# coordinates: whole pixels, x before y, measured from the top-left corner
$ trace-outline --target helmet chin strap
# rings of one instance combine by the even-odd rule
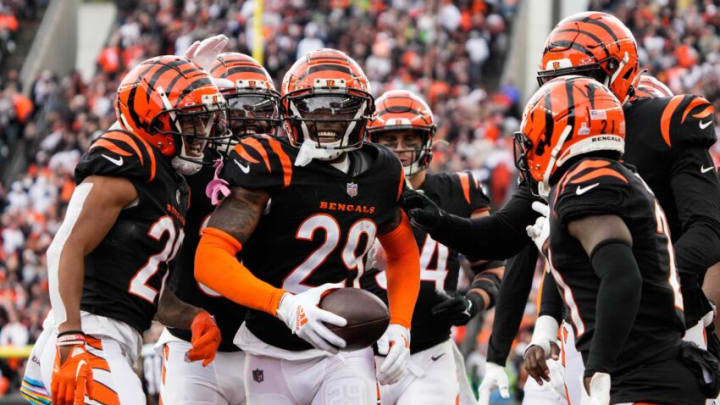
[[[572,132],[572,126],[566,125],[556,145],[551,152],[551,156],[543,176],[543,180],[538,185],[538,192],[540,196],[546,199],[549,195],[550,190],[549,181],[552,170],[553,167],[568,135]]]

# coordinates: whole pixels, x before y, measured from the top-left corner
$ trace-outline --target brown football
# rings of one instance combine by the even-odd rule
[[[377,341],[385,331],[389,323],[389,313],[387,307],[382,300],[369,292],[356,288],[340,288],[328,292],[319,302],[320,308],[336,314],[346,319],[348,324],[344,327],[339,327],[332,325],[328,325],[329,329],[346,341],[347,345],[344,351],[350,351],[362,349],[368,347]]]

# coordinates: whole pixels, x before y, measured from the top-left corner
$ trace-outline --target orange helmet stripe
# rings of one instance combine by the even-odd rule
[[[678,106],[683,100],[684,96],[680,95],[672,98],[663,111],[661,117],[661,134],[665,142],[669,146],[671,146],[670,133],[670,125],[671,119],[674,113]]]

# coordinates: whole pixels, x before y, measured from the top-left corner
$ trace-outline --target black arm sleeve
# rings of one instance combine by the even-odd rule
[[[638,265],[631,249],[627,242],[616,240],[606,240],[596,246],[590,256],[592,266],[600,281],[596,302],[596,317],[595,326],[584,376],[591,376],[596,372],[610,372],[614,365],[629,335],[639,309],[642,284],[642,279]]]
[[[496,304],[495,317],[489,343],[487,360],[500,365],[504,365],[511,349],[512,343],[518,331],[524,313],[527,300],[532,284],[532,280],[538,256],[538,251],[533,243],[526,243],[518,255],[509,261],[502,282]]]
[[[693,273],[701,275],[711,266],[720,260],[720,184],[711,159],[706,148],[692,145],[679,148],[674,157],[672,170],[671,185],[680,220],[682,224],[682,235],[674,243],[679,273]]]
[[[534,200],[527,186],[520,185],[512,197],[500,210],[486,217],[470,219],[460,217],[450,214],[443,216],[441,222],[430,233],[433,239],[445,245],[453,248],[465,255],[474,259],[499,260],[508,258],[517,254],[530,240],[526,233],[526,226],[533,224],[539,214],[532,210],[531,205]]]
[[[548,315],[556,319],[559,323],[562,321],[563,301],[554,279],[547,271],[544,275],[544,279],[541,294],[539,316]]]

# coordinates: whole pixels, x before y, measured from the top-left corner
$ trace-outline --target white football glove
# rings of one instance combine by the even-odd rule
[[[392,384],[400,380],[406,372],[410,356],[410,333],[408,329],[398,324],[390,324],[385,332],[377,342],[378,354],[386,356],[378,371],[377,377],[379,384],[386,385]]]
[[[277,309],[277,317],[283,321],[292,332],[318,349],[335,354],[347,345],[345,341],[327,328],[324,323],[342,327],[347,324],[347,320],[333,313],[319,308],[318,304],[324,292],[330,289],[338,288],[337,284],[328,283],[295,295],[288,293],[284,294]]]
[[[229,41],[229,40],[225,35],[222,34],[207,38],[202,41],[195,41],[185,52],[184,57],[198,65],[205,70],[209,70],[217,57],[223,50]]]
[[[479,396],[478,405],[489,405],[490,396],[493,390],[497,387],[500,392],[501,397],[507,399],[509,398],[509,383],[507,375],[505,372],[504,367],[492,362],[487,362],[485,375],[479,388]]]
[[[525,228],[528,235],[533,241],[537,247],[539,252],[545,255],[545,246],[549,236],[550,229],[548,219],[549,211],[549,207],[541,202],[537,201],[532,203],[532,209],[541,215],[536,220],[534,225],[530,225]]]
[[[597,372],[592,375],[590,386],[590,393],[588,396],[583,383],[582,396],[582,401],[581,405],[609,405],[610,399],[611,378],[609,374]]]

